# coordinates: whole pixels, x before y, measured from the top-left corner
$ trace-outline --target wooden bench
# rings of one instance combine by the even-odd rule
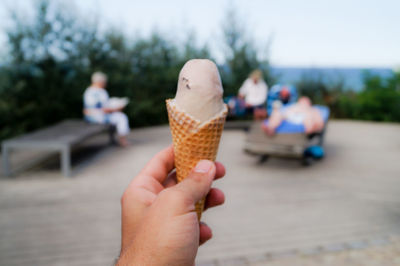
[[[11,176],[11,169],[9,157],[12,150],[17,149],[33,149],[60,152],[61,168],[63,175],[67,177],[71,176],[71,151],[73,147],[93,136],[103,133],[108,133],[110,138],[110,142],[114,143],[114,138],[115,128],[109,125],[95,124],[91,124],[81,120],[66,120],[55,125],[26,134],[18,137],[3,141],[2,144],[3,171],[6,176]]]

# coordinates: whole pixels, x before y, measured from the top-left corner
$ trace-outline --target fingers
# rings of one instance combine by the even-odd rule
[[[177,184],[176,175],[176,171],[174,170],[169,174],[167,178],[163,183],[164,187],[167,188]],[[225,176],[226,172],[225,168],[223,164],[219,162],[215,162],[216,170],[215,176],[214,180],[219,179]]]
[[[208,160],[200,160],[190,174],[181,182],[176,185],[171,189],[178,190],[184,194],[187,199],[190,199],[191,203],[193,204],[199,201],[204,197],[205,197],[210,190],[213,179],[214,180],[216,173],[216,167],[214,163]]]
[[[162,184],[165,187],[163,188],[168,188],[173,186],[177,184],[176,176],[176,172],[177,171],[173,170],[164,181]],[[216,169],[215,180],[223,177],[224,176],[225,176],[226,171],[224,166],[223,164],[219,162],[215,162]]]
[[[221,205],[225,202],[225,197],[224,193],[220,190],[216,188],[212,188],[208,194],[206,198],[204,210],[208,209],[209,208]]]
[[[201,245],[207,241],[212,238],[212,231],[208,225],[202,222],[200,224],[200,235],[199,244]]]
[[[219,162],[215,162],[216,170],[215,179],[223,178],[222,177],[226,175],[226,170],[223,164]]]
[[[170,146],[161,151],[154,156],[147,164],[144,168],[141,173],[141,175],[154,177],[158,182],[162,183],[167,177],[169,173],[173,170],[174,166],[174,156],[173,147],[171,144]]]

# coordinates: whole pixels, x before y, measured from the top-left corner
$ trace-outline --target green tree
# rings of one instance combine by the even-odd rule
[[[8,43],[10,54],[0,72],[8,78],[0,83],[0,123],[2,127],[0,131],[0,139],[16,134],[32,130],[58,121],[67,117],[77,117],[81,115],[82,79],[84,73],[77,72],[77,66],[81,66],[85,59],[81,52],[84,48],[93,47],[96,31],[94,27],[80,26],[80,22],[68,12],[61,12],[61,9],[52,8],[48,1],[39,1],[36,7],[33,21],[27,21],[15,12],[12,14],[13,26],[7,30]],[[77,47],[82,47],[78,54]]]
[[[358,96],[358,102],[360,106],[359,119],[379,121],[400,121],[400,73],[395,73],[393,76],[386,79],[366,73],[364,79],[365,88]]]
[[[251,71],[259,68],[263,73],[265,81],[271,86],[274,82],[274,79],[271,74],[268,60],[260,60],[260,52],[254,45],[253,39],[248,36],[243,19],[239,17],[234,7],[230,6],[225,14],[222,25],[222,36],[224,47],[226,64],[221,66],[220,70],[224,84],[225,93],[229,95],[237,94],[238,90]]]
[[[165,99],[173,97],[175,93],[178,74],[185,61],[194,58],[213,58],[207,45],[198,45],[194,33],[189,31],[186,38],[178,43],[155,31],[150,37],[129,39],[118,29],[110,27],[100,32],[95,21],[84,20],[70,5],[59,1],[38,0],[33,8],[33,18],[28,20],[16,10],[11,14],[12,26],[7,29],[9,55],[0,62],[0,140],[52,124],[67,118],[82,118],[82,95],[89,84],[91,74],[96,71],[104,71],[108,76],[108,90],[110,95],[130,97],[131,102],[125,110],[133,126],[153,125],[167,122]],[[272,86],[268,60],[261,60],[260,52],[248,37],[238,17],[231,8],[226,16],[227,20],[223,28],[224,42],[226,46],[226,60],[220,64],[222,80],[227,94],[235,94],[242,83],[251,71],[256,68],[262,69],[267,83]]]
[[[152,125],[167,122],[165,99],[174,96],[178,73],[185,61],[194,57],[211,57],[207,46],[198,46],[193,34],[189,34],[187,40],[181,46],[166,38],[162,34],[155,32],[148,38],[138,38],[129,41],[120,30],[111,27],[99,34],[95,23],[81,19],[78,13],[71,9],[69,5],[63,6],[61,2],[53,2],[41,0],[34,7],[34,16],[32,21],[28,21],[16,11],[12,15],[12,26],[7,30],[9,54],[6,61],[0,64],[0,140],[15,135],[46,126],[64,119],[82,117],[82,96],[85,89],[89,84],[92,72],[100,70],[109,75],[108,90],[110,95],[130,97],[132,103],[125,110],[134,126]]]
[[[314,103],[326,105],[330,107],[332,116],[336,118],[344,118],[368,120],[379,121],[400,121],[400,73],[394,73],[390,78],[385,78],[365,72],[364,77],[364,87],[362,91],[358,92],[350,90],[345,90],[342,79],[335,82],[324,80],[321,74],[315,76],[304,75],[300,81],[296,85],[299,91],[300,95],[308,96]]]

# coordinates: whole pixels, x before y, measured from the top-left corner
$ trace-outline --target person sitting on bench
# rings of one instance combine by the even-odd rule
[[[95,72],[91,78],[92,84],[85,90],[84,95],[84,111],[85,119],[90,122],[95,123],[106,123],[110,124],[115,125],[118,137],[118,141],[120,145],[124,147],[129,144],[126,138],[130,131],[128,118],[122,111],[121,113],[122,108],[111,108],[106,106],[109,100],[109,95],[105,89],[107,81],[107,77],[104,73],[100,72]]]
[[[283,120],[287,121],[294,124],[303,124],[306,134],[310,134],[319,132],[323,129],[324,125],[324,121],[321,114],[317,108],[312,107],[311,100],[307,97],[301,97],[296,103],[291,105],[286,108],[281,108],[281,103],[279,102],[274,103],[273,110],[268,120],[268,123],[264,123],[262,127],[265,132],[269,135],[274,135],[276,130],[281,124]]]
[[[259,69],[253,71],[245,81],[239,90],[238,97],[239,99],[244,100],[245,104],[245,114],[251,114],[255,120],[262,119],[266,118],[267,114],[265,104],[267,97],[268,91],[268,87],[263,78],[261,70],[257,70]]]

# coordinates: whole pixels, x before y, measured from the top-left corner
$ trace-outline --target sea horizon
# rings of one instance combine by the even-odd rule
[[[271,65],[271,74],[277,78],[277,83],[289,84],[294,85],[302,79],[306,78],[311,79],[321,79],[328,84],[331,83],[343,82],[344,89],[358,91],[362,90],[364,85],[363,79],[365,74],[369,73],[383,78],[387,78],[391,76],[395,73],[395,69],[388,67],[350,67],[346,66],[342,67],[334,66],[291,66]]]

